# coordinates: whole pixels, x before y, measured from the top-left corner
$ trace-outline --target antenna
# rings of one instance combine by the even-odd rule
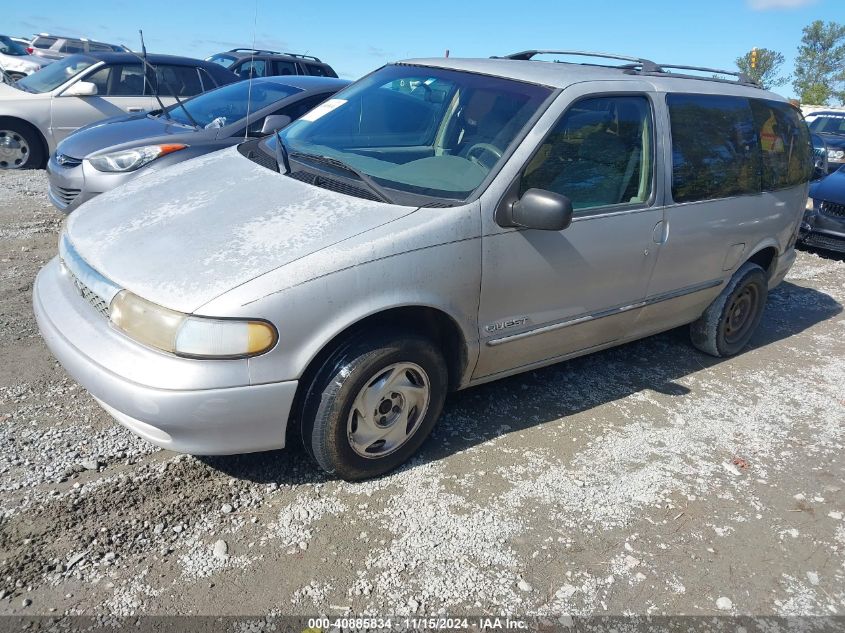
[[[248,140],[248,134],[250,121],[251,101],[251,96],[254,74],[255,74],[254,59],[256,40],[257,19],[258,9],[258,0],[255,0],[255,7],[253,29],[253,34],[252,49],[250,53],[250,73],[248,81],[248,98],[246,114],[246,125],[244,129],[244,140]]]

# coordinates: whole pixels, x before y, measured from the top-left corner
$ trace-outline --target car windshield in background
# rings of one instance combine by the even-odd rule
[[[301,89],[268,81],[253,82],[251,88],[248,80],[231,84],[198,96],[183,104],[190,114],[190,118],[178,104],[167,109],[169,117],[183,124],[193,126],[191,118],[203,128],[222,127],[234,123],[246,117],[248,111],[255,112],[301,91]]]
[[[25,56],[28,54],[24,47],[10,39],[9,37],[0,35],[0,54],[3,54],[13,56]]]
[[[222,66],[225,68],[228,68],[238,59],[234,56],[223,54],[215,54],[205,60]]]
[[[812,131],[816,133],[824,133],[841,135],[845,135],[845,115],[840,116],[820,116],[811,122],[809,126]]]
[[[301,164],[308,161],[308,155],[341,161],[385,188],[422,196],[462,200],[469,196],[498,165],[514,140],[551,93],[549,87],[464,72],[408,65],[391,65],[378,70],[304,115],[281,133],[291,158]],[[275,152],[276,138],[266,140],[267,150]]]
[[[97,61],[89,58],[77,56],[70,56],[62,60],[51,63],[35,73],[19,80],[16,85],[27,92],[42,93],[52,91],[80,73],[94,65]]]

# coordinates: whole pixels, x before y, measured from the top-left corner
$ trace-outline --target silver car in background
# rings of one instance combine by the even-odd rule
[[[58,35],[46,33],[41,33],[33,36],[28,45],[30,54],[44,59],[48,61],[60,60],[71,55],[104,52],[121,52],[130,50],[124,46],[106,43],[85,38]]]
[[[50,63],[50,61],[28,54],[25,48],[8,36],[0,35],[0,69],[4,70],[9,76],[14,81],[21,79],[39,70]]]
[[[43,338],[63,366],[123,425],[161,447],[203,455],[278,449],[298,434],[320,468],[343,478],[360,479],[385,473],[413,456],[434,427],[449,390],[462,389],[688,324],[693,346],[718,358],[738,353],[748,344],[762,316],[768,291],[781,282],[792,264],[812,166],[809,133],[800,113],[783,98],[747,82],[687,76],[646,60],[623,58],[619,64],[544,63],[531,51],[501,59],[423,59],[385,66],[346,88],[280,132],[137,178],[89,202],[70,215],[60,238],[59,254],[40,271],[34,287],[34,309]]]
[[[175,103],[174,93],[183,99],[238,80],[237,76],[215,64],[189,58],[161,55],[148,55],[148,61],[156,68],[155,75],[150,71],[144,72],[142,61],[133,53],[93,53],[85,55],[74,55],[53,63],[12,85],[0,85],[0,169],[42,168],[60,141],[78,128],[112,116],[155,109],[159,105],[154,95],[158,85],[165,106]]]
[[[333,78],[288,76],[265,78],[235,83],[207,92],[161,111],[117,117],[93,124],[77,131],[60,143],[47,165],[50,201],[60,210],[67,214],[86,201],[142,174],[237,144],[248,138],[264,136],[282,128],[351,82]]]

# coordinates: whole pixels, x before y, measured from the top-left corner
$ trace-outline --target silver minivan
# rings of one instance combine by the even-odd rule
[[[58,360],[117,421],[160,447],[196,454],[228,454],[280,448],[297,435],[321,468],[349,480],[387,473],[414,454],[435,426],[448,391],[462,389],[688,324],[693,346],[716,357],[733,355],[745,348],[761,319],[768,291],[781,282],[791,265],[813,160],[809,133],[800,113],[780,96],[761,89],[743,77],[730,81],[684,74],[642,59],[606,58],[604,65],[539,61],[536,50],[504,58],[414,60],[385,66],[346,88],[280,132],[139,177],[81,206],[65,223],[57,256],[40,271],[34,289],[34,308],[42,335]]]

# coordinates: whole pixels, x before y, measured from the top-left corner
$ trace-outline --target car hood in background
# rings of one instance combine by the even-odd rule
[[[177,124],[165,118],[148,116],[145,114],[123,115],[94,123],[78,130],[63,141],[56,152],[80,159],[102,150],[113,151],[162,142],[178,142],[190,144],[192,138],[212,139],[216,137],[217,130],[198,130],[192,127]]]
[[[823,200],[839,204],[845,204],[845,173],[844,168],[841,168],[811,185],[809,193],[810,197],[814,199]]]
[[[155,303],[184,312],[192,312],[228,290],[293,261],[408,214],[417,208],[369,201],[325,190],[276,173],[243,157],[236,148],[229,148],[158,171],[143,173],[131,181],[84,204],[69,217],[65,231],[80,256],[111,281]]]

